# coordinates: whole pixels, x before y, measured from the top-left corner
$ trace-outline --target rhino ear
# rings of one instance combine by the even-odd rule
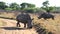
[[[34,20],[34,18],[31,19]]]

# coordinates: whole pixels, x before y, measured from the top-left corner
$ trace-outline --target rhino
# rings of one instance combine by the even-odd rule
[[[54,20],[54,15],[53,15],[49,13],[42,13],[42,14],[38,16],[38,19],[44,18],[45,20],[51,18]]]
[[[22,14],[20,14],[16,17],[17,23],[17,27],[20,27],[20,24],[18,23],[23,23],[24,24],[24,28],[26,28],[26,24],[27,24],[27,28],[32,28],[32,20],[34,19],[31,19],[30,15],[27,13],[24,14],[23,12]]]

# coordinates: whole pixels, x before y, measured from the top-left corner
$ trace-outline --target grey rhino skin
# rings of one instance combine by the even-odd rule
[[[32,28],[32,20],[34,19],[31,19],[30,15],[27,13],[24,14],[23,12],[22,14],[20,14],[16,17],[17,23],[17,27],[20,27],[20,24],[18,23],[23,23],[25,28],[26,28],[26,23],[28,28]]]
[[[45,20],[51,18],[54,20],[54,15],[47,13],[42,13],[44,14],[39,15],[38,19],[44,18]]]

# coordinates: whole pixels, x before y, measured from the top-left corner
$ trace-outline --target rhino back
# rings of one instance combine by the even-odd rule
[[[31,19],[30,15],[26,14],[19,14],[16,18],[17,21],[24,22],[28,22],[28,20],[32,20]]]

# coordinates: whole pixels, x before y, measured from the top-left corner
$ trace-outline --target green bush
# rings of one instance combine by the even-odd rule
[[[5,10],[12,10],[12,8],[5,8]]]
[[[32,8],[26,8],[22,10],[26,11],[24,12],[30,13],[34,13],[34,9]]]

